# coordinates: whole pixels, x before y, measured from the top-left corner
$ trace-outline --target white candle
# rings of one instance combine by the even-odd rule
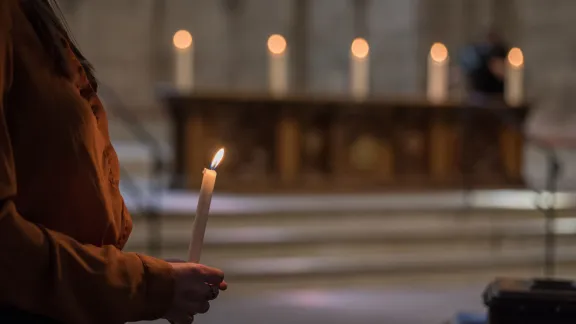
[[[350,53],[350,90],[353,97],[357,100],[363,100],[368,96],[370,79],[369,70],[369,44],[364,38],[356,38],[352,43]]]
[[[194,84],[193,47],[193,39],[191,34],[185,30],[179,30],[174,35],[173,39],[175,60],[174,58],[174,80],[175,86],[178,91],[186,93],[192,91]]]
[[[513,106],[518,106],[522,104],[524,100],[524,58],[521,49],[517,48],[513,48],[508,52],[505,77],[505,100],[508,105]]]
[[[427,97],[430,102],[439,103],[447,101],[449,90],[449,58],[448,51],[445,45],[441,43],[436,43],[432,45],[428,58],[427,85]]]
[[[195,217],[192,228],[192,234],[189,246],[188,255],[188,261],[198,263],[200,260],[209,213],[211,201],[217,174],[215,169],[224,157],[224,149],[220,149],[213,158],[210,169],[204,169],[203,174],[203,178],[199,195]]]
[[[284,37],[275,33],[269,37],[267,42],[268,52],[268,80],[270,93],[274,96],[284,96],[288,90],[288,68],[287,47],[287,43]]]

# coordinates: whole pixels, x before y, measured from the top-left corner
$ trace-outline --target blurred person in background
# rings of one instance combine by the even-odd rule
[[[460,56],[460,65],[466,81],[467,95],[470,102],[475,106],[500,105],[504,103],[504,79],[505,75],[506,59],[509,48],[499,34],[494,31],[490,31],[485,35],[481,41],[473,43],[465,47]]]
[[[182,262],[171,263],[144,255],[121,252],[132,229],[132,222],[119,190],[119,169],[117,156],[110,142],[106,113],[97,94],[98,86],[91,66],[78,49],[68,32],[58,7],[52,0],[0,0],[0,323],[38,323],[111,324],[165,318],[180,324],[192,322],[194,315],[208,311],[209,301],[216,298],[220,289],[226,289],[222,271],[197,264]]]

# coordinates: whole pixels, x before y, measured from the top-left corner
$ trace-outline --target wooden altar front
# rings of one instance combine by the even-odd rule
[[[166,100],[173,121],[175,158],[173,188],[198,190],[203,168],[208,166],[212,156],[221,146],[226,148],[226,158],[219,168],[218,191],[247,192],[338,192],[417,189],[505,188],[522,186],[522,128],[528,108],[467,107],[461,104],[432,105],[424,101],[355,101],[320,98],[297,98],[275,99],[266,97],[193,95],[188,97],[172,97]]]

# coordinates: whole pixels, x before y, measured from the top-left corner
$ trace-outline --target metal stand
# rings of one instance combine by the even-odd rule
[[[472,198],[471,194],[474,186],[473,182],[471,178],[473,173],[474,165],[470,158],[469,153],[470,144],[474,141],[469,140],[473,133],[470,130],[472,116],[471,115],[473,112],[469,106],[463,112],[460,118],[462,126],[459,131],[460,133],[460,165],[462,197],[464,208],[462,209],[466,212],[470,210],[472,206]]]
[[[543,206],[545,219],[545,240],[544,273],[547,278],[551,278],[555,276],[556,256],[556,238],[555,231],[556,207],[556,203],[557,183],[560,172],[560,165],[556,153],[553,149],[549,149],[547,157],[548,161],[547,179],[545,195],[546,195],[546,205]]]

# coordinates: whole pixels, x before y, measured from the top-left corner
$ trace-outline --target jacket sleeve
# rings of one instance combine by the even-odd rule
[[[24,311],[49,317],[64,323],[122,323],[129,321],[156,319],[164,315],[172,301],[174,285],[172,267],[164,261],[132,253],[125,253],[112,246],[98,247],[81,244],[72,238],[28,221],[20,215],[14,201],[17,194],[17,179],[9,131],[6,119],[6,102],[12,78],[12,43],[11,35],[14,0],[0,0],[0,306],[16,307]]]

